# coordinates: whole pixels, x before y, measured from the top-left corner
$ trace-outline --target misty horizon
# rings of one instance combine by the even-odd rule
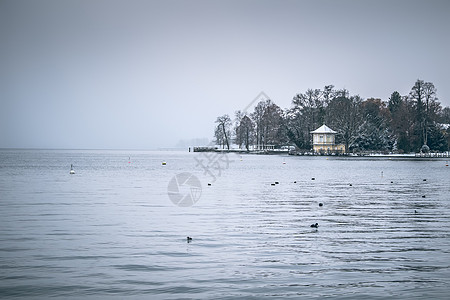
[[[394,90],[406,96],[417,79],[433,82],[437,90],[437,96],[443,107],[450,106],[450,79],[447,74],[450,64],[447,55],[450,51],[450,41],[448,36],[450,3],[446,1],[282,1],[94,1],[6,1],[0,2],[0,112],[0,148],[103,149],[157,149],[183,146],[195,139],[213,139],[215,118],[224,114],[234,115],[235,110],[244,108],[262,91],[283,109],[290,108],[293,96],[310,88],[321,88],[331,84],[363,98],[379,98],[386,102]]]

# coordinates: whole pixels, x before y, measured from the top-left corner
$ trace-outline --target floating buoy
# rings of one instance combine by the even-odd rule
[[[390,182],[393,183],[393,181]]]
[[[426,196],[424,195],[422,195],[422,198],[426,198]]]
[[[69,174],[75,174],[75,171],[73,170],[73,166],[71,163],[71,168]]]
[[[208,186],[211,186],[211,183],[208,183]]]
[[[279,182],[277,181],[275,181],[275,184],[279,184]]]
[[[428,181],[425,179],[423,179],[423,181]]]
[[[312,179],[311,177],[311,180],[315,180],[314,176]]]
[[[352,186],[352,184],[349,184],[349,186]]]
[[[319,203],[319,206],[322,207],[323,205],[323,203]]]
[[[162,165],[166,165],[166,162],[162,162]]]
[[[271,186],[275,186],[276,184],[275,183],[271,183]]]
[[[297,181],[294,181],[294,183],[297,183]]]

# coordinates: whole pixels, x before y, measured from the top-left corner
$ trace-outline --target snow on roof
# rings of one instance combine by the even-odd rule
[[[310,132],[314,134],[315,133],[337,133],[337,132],[328,127],[324,124],[323,125],[314,131]]]

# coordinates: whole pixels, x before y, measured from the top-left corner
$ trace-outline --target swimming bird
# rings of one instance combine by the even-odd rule
[[[188,236],[187,239],[187,243],[190,243],[192,240],[192,238]]]
[[[71,163],[71,168],[69,174],[75,174],[75,171],[73,170],[73,166]]]
[[[322,207],[323,205],[323,203],[319,203],[319,206]]]
[[[313,228],[318,228],[319,227],[318,223],[314,223],[316,224],[311,224],[310,227]]]

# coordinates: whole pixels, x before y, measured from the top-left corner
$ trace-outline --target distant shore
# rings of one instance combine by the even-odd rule
[[[193,152],[209,152],[226,153],[230,153],[251,154],[283,154],[288,155],[289,153],[289,149],[275,149],[257,150],[235,149],[223,149],[212,147],[193,147]]]
[[[301,151],[285,149],[256,150],[236,149],[223,149],[212,147],[193,147],[193,152],[207,152],[226,153],[249,154],[276,155],[306,156],[329,156],[350,157],[359,158],[363,157],[370,158],[435,158],[450,158],[450,152],[434,153],[403,153],[405,154],[389,153],[363,152],[359,153],[338,153],[334,152],[326,153],[317,153],[309,151]],[[189,152],[191,149],[189,147]]]

